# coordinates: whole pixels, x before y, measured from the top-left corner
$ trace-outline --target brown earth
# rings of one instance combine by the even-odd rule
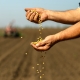
[[[0,37],[0,80],[76,80],[80,80],[80,38],[71,40],[69,40],[58,43],[52,47],[49,51],[45,52],[38,52],[35,50],[30,46],[30,42],[38,40],[37,39],[38,36],[39,38],[39,33],[38,29],[21,29],[23,30],[19,30],[23,33],[23,38],[6,38]],[[44,29],[42,35],[43,38],[50,34],[52,34],[60,31],[60,29]],[[39,77],[42,75],[42,78],[40,79]],[[41,72],[37,73],[37,72],[41,70]],[[44,64],[41,63],[45,62],[44,63]],[[44,67],[43,69],[41,68]],[[41,74],[45,74],[43,75]],[[40,65],[37,65],[38,64]]]

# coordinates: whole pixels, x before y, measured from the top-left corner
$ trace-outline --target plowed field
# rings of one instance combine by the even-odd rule
[[[30,46],[30,42],[38,40],[37,39],[38,36],[39,38],[39,33],[38,29],[22,29],[21,31],[23,34],[23,38],[6,38],[0,37],[0,80],[76,80],[80,80],[80,38],[71,40],[69,40],[58,43],[52,47],[49,51],[46,52],[45,57],[44,59],[40,57],[42,56],[45,52],[42,53],[35,50]],[[43,38],[50,34],[53,34],[61,30],[59,29],[44,29],[42,35]],[[37,73],[37,70],[41,70],[41,67],[44,67],[44,68],[43,72],[39,73]],[[42,74],[44,74],[41,79],[38,77]],[[44,66],[43,66],[42,62],[44,61]],[[37,65],[38,64],[40,65]]]

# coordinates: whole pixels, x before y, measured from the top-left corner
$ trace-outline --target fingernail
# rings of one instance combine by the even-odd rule
[[[26,8],[23,9],[26,10]]]

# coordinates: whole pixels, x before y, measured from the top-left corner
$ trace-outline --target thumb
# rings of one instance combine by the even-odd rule
[[[26,13],[28,10],[35,10],[35,8],[25,8]]]
[[[31,8],[25,8],[24,10],[27,12],[29,10],[31,10]]]
[[[23,10],[28,11],[28,9],[26,8]]]
[[[43,41],[39,42],[36,44],[36,47],[39,47],[45,45],[45,42]]]

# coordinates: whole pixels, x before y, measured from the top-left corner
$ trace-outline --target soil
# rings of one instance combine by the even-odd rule
[[[23,34],[23,38],[6,38],[0,37],[0,80],[75,80],[80,80],[80,38],[75,39],[71,40],[63,41],[56,44],[49,50],[45,52],[39,52],[33,49],[29,42],[32,42],[37,41],[37,37],[39,37],[39,33],[38,29],[31,29],[27,28],[29,29],[24,29],[20,30]],[[42,36],[44,39],[47,35],[54,34],[62,30],[63,29],[44,29],[42,35]],[[39,72],[41,69],[41,72],[37,73],[37,69]],[[40,76],[42,75],[42,78],[40,79]],[[43,71],[42,68],[42,67],[44,67]],[[45,62],[44,63],[44,64],[41,63]],[[41,74],[45,74],[43,75]]]

